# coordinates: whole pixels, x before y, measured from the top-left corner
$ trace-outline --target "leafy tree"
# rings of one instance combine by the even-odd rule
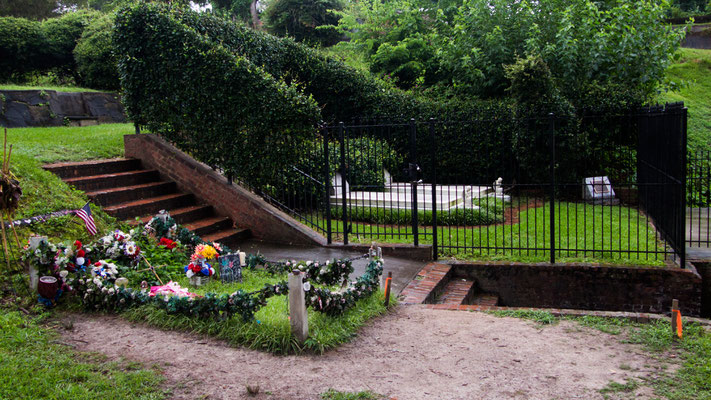
[[[330,11],[343,9],[340,0],[271,0],[264,13],[266,29],[271,33],[278,36],[291,36],[297,41],[328,46],[334,44],[339,40],[340,36],[334,27],[338,22],[338,16]]]
[[[0,16],[8,16],[39,20],[59,15],[56,9],[60,8],[57,0],[0,0]]]
[[[116,90],[120,88],[117,66],[117,61],[111,37],[114,22],[113,14],[107,14],[91,23],[83,32],[73,52],[77,67],[78,80],[84,86],[99,89]]]

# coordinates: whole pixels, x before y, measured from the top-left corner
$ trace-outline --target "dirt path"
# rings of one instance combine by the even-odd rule
[[[625,378],[649,375],[657,362],[642,354],[637,347],[622,344],[614,337],[567,322],[540,330],[533,322],[509,318],[499,318],[480,313],[427,310],[417,306],[401,306],[391,314],[378,319],[362,330],[354,341],[322,356],[274,356],[260,352],[229,347],[218,341],[181,333],[162,331],[130,323],[118,318],[73,315],[74,329],[66,332],[66,339],[77,344],[79,349],[104,353],[111,357],[121,357],[163,366],[168,383],[172,386],[175,399],[248,399],[245,384],[260,386],[260,399],[314,399],[329,388],[345,391],[369,390],[401,400],[436,399],[595,399],[602,397],[597,391],[611,381],[624,382]]]

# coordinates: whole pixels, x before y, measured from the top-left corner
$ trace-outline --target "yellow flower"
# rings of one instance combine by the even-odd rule
[[[206,245],[201,249],[200,254],[202,256],[207,260],[209,260],[215,258],[218,254],[214,247],[213,247],[209,245]]]

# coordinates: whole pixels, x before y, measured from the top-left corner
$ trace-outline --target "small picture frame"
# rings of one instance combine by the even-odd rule
[[[222,283],[227,283],[242,282],[242,269],[240,263],[239,252],[234,254],[229,254],[221,256],[218,259],[220,270],[220,279]]]

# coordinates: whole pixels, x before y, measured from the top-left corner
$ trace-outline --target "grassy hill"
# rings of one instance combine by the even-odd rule
[[[661,94],[659,101],[664,102],[684,101],[689,110],[688,133],[689,148],[695,150],[711,148],[711,50],[687,49],[681,49],[679,59],[667,70],[667,76],[671,81],[680,85],[679,89]]]

